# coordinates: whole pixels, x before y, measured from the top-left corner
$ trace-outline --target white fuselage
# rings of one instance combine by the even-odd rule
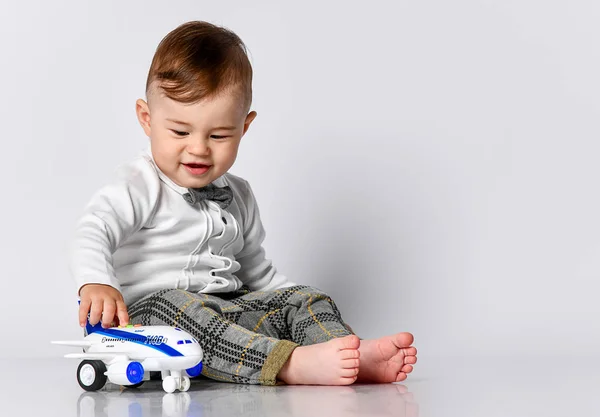
[[[91,356],[97,353],[101,355],[110,354],[127,356],[131,360],[140,362],[146,371],[182,370],[194,367],[202,360],[203,352],[197,340],[187,332],[170,326],[128,326],[119,328],[99,329],[86,336],[84,340],[91,343],[90,347],[84,348],[85,353]]]

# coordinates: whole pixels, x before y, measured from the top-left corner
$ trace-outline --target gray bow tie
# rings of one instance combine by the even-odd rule
[[[231,188],[228,186],[222,187],[218,187],[211,183],[211,184],[201,188],[188,188],[188,193],[183,194],[184,200],[191,205],[195,205],[198,201],[205,200],[211,200],[215,201],[224,209],[230,205],[233,199],[233,194]]]

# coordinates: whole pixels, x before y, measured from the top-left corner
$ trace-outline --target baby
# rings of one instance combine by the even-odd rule
[[[250,384],[278,384],[348,385],[357,382],[386,383],[405,380],[417,360],[411,333],[400,333],[372,340],[360,340],[344,322],[333,300],[317,288],[295,284],[275,269],[262,247],[265,234],[254,195],[247,181],[228,172],[235,162],[240,142],[258,113],[250,111],[252,96],[252,70],[243,42],[231,31],[205,22],[195,21],[180,25],[160,42],[150,67],[146,85],[146,100],[136,101],[137,118],[150,142],[149,149],[119,170],[116,178],[93,196],[77,226],[70,255],[71,271],[77,283],[80,300],[79,321],[84,327],[88,316],[90,323],[108,327],[115,324],[170,325],[182,328],[198,339],[204,351],[203,375],[218,380]]]

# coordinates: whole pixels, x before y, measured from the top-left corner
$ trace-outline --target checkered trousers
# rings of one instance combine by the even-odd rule
[[[203,375],[216,380],[248,384],[276,385],[276,377],[296,346],[319,343],[352,334],[332,299],[316,288],[305,286],[295,286],[268,292],[251,292],[245,289],[225,294],[199,294],[176,289],[160,290],[145,297],[130,306],[128,310],[131,324],[176,326],[190,333],[198,340],[204,351]]]

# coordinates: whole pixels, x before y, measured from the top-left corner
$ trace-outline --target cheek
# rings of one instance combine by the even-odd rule
[[[237,145],[234,145],[226,147],[223,150],[222,157],[223,155],[223,160],[230,164],[234,162],[236,158],[238,150],[238,146]]]
[[[180,155],[185,147],[180,143],[169,139],[172,138],[158,137],[152,139],[152,148],[155,159],[160,161],[163,165],[170,164],[174,164],[178,163]]]

